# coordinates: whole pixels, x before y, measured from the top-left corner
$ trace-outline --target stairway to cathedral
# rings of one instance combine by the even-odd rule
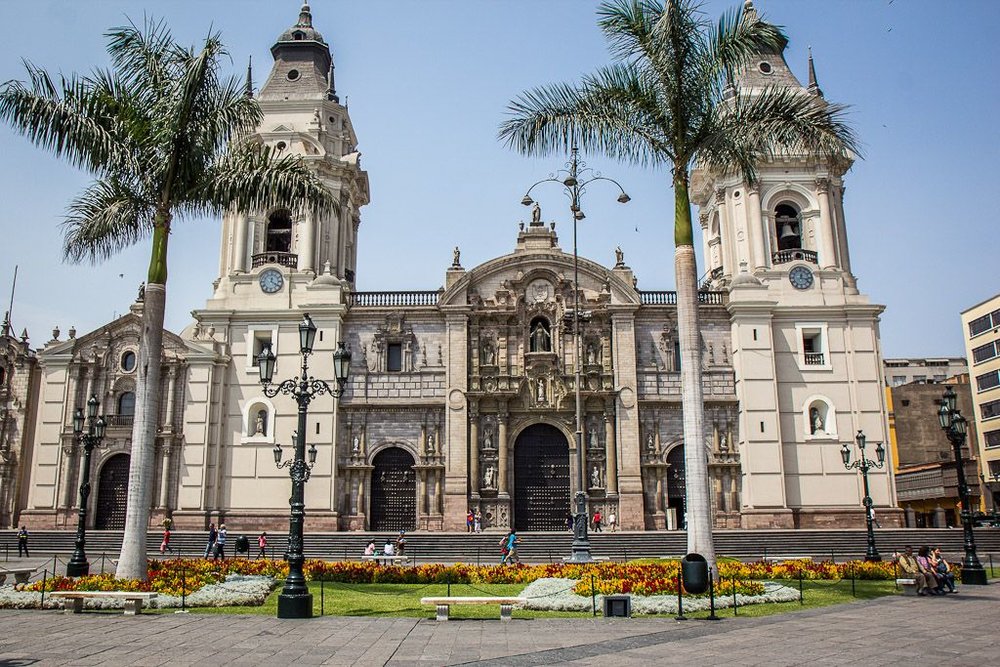
[[[715,531],[716,555],[748,561],[769,557],[808,556],[818,559],[839,561],[864,557],[866,541],[864,530],[798,530]],[[407,553],[418,563],[496,563],[499,558],[499,532],[475,533],[407,533]],[[592,553],[596,558],[619,560],[684,555],[687,537],[683,531],[664,532],[624,532],[591,534]],[[954,561],[963,553],[963,533],[956,529],[886,529],[876,531],[876,544],[884,559],[908,544],[938,546]],[[305,552],[307,557],[328,560],[359,560],[369,539],[381,546],[393,534],[365,532],[306,533]],[[568,532],[520,532],[522,543],[519,552],[524,562],[533,564],[556,563],[569,554],[572,537]],[[73,550],[75,533],[71,531],[33,531],[29,540],[32,555],[57,556],[67,561]],[[121,531],[87,531],[87,555],[95,567],[104,555],[107,562],[118,556],[122,537]],[[170,541],[179,556],[196,557],[204,553],[206,538],[203,532],[174,532]],[[975,532],[980,559],[987,565],[993,553],[1000,565],[1000,528],[982,528]],[[0,561],[15,559],[17,552],[16,531],[0,531]],[[281,559],[286,543],[286,534],[269,534],[268,554]],[[256,533],[242,533],[237,529],[230,529],[227,555],[232,556],[236,537],[245,534],[251,545],[250,557],[256,556]],[[159,555],[160,532],[150,532],[148,542],[150,556]]]

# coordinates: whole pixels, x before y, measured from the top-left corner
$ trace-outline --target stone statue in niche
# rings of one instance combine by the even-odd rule
[[[591,488],[601,488],[601,476],[599,466],[595,464],[592,469],[591,474]]]
[[[539,204],[535,202],[532,208],[532,224],[541,224],[541,210]]]
[[[655,441],[654,436],[651,432],[647,437],[646,445],[647,451],[650,455],[651,454],[655,453]]]
[[[729,449],[729,441],[728,443],[729,436],[728,431],[724,431],[720,436],[720,443],[719,445],[720,451],[727,452]]]
[[[544,325],[542,321],[537,321],[531,332],[531,343],[530,347],[532,352],[544,352],[551,351],[551,338],[549,333]]]
[[[545,380],[542,378],[538,378],[536,382],[537,389],[536,394],[536,398],[537,402],[542,403],[546,402],[546,389]]]
[[[265,435],[265,412],[262,410],[257,413],[255,421],[255,426],[254,435]]]
[[[493,444],[492,437],[493,434],[491,426],[487,426],[484,432],[483,439],[483,448],[488,450],[493,448]]]
[[[426,454],[433,454],[435,451],[434,447],[435,439],[433,434],[428,434],[426,442]]]
[[[599,443],[598,432],[596,427],[591,427],[589,434],[589,446],[595,449],[599,447]]]
[[[352,453],[356,454],[360,453],[360,440],[359,436],[355,435],[353,439],[352,446]]]
[[[819,409],[816,406],[809,409],[811,434],[815,435],[819,434],[824,436],[826,434],[824,421]]]
[[[586,356],[587,364],[593,365],[597,363],[597,353],[596,344],[590,343],[587,347],[586,352]]]
[[[495,361],[495,350],[492,342],[487,340],[482,343],[482,362],[487,365],[493,365]]]
[[[495,469],[492,464],[487,466],[484,472],[483,483],[484,487],[490,489],[494,488],[495,484]]]

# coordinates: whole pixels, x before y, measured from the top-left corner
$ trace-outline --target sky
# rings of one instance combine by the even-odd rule
[[[885,357],[964,356],[959,312],[1000,292],[1000,247],[995,200],[1000,131],[999,122],[1000,2],[993,0],[756,0],[763,17],[784,27],[790,39],[785,58],[800,80],[806,79],[807,47],[812,46],[819,82],[828,100],[850,104],[849,120],[862,140],[864,155],[846,176],[845,208],[854,270],[862,291],[885,308],[881,328]],[[349,109],[371,184],[372,203],[362,209],[357,278],[358,290],[438,289],[457,245],[466,269],[513,250],[518,223],[531,215],[519,202],[528,186],[563,166],[565,156],[525,159],[495,138],[509,101],[522,91],[542,84],[575,80],[610,60],[591,0],[367,0],[313,0],[314,25],[332,46],[338,93]],[[145,276],[150,245],[146,241],[97,266],[64,264],[61,257],[61,224],[68,202],[90,182],[90,176],[44,153],[0,123],[0,298],[6,311],[16,264],[18,272],[12,319],[17,332],[27,327],[33,347],[44,346],[55,326],[83,334],[126,312]],[[0,81],[25,78],[22,58],[54,72],[86,72],[107,65],[105,31],[146,15],[165,19],[179,42],[193,45],[213,29],[221,32],[232,59],[232,75],[242,76],[251,55],[258,88],[272,63],[269,49],[279,34],[298,20],[299,0],[88,0],[0,0]],[[616,203],[617,190],[591,186],[583,202],[587,217],[579,227],[579,254],[611,266],[619,244],[644,290],[674,289],[670,174],[588,156],[587,165],[620,182],[633,200],[625,206]],[[204,306],[218,272],[219,220],[176,220],[171,241],[166,326],[177,333],[191,321],[190,311]],[[535,190],[546,221],[555,220],[563,249],[571,250],[572,225],[559,189]],[[713,19],[736,4],[734,0],[705,0],[704,11]]]

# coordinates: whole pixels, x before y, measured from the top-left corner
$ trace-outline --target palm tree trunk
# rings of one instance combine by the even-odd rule
[[[143,327],[138,358],[136,414],[133,427],[126,515],[122,547],[116,572],[117,578],[146,580],[148,575],[147,552],[147,537],[155,463],[155,442],[159,418],[163,323],[165,312],[167,243],[169,234],[169,222],[165,221],[166,216],[159,216],[161,221],[154,229],[152,253],[145,295],[142,321]]]
[[[687,540],[689,553],[699,553],[708,560],[711,571],[715,572],[715,556],[712,529],[712,509],[710,495],[707,452],[705,447],[701,347],[701,334],[699,325],[697,271],[688,188],[688,174],[677,167],[674,179],[675,203],[675,275],[677,294],[678,335],[680,344],[682,405],[686,485]]]

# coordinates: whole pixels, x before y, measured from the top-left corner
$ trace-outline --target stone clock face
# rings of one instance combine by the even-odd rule
[[[813,273],[807,268],[803,266],[795,266],[789,273],[789,279],[793,287],[800,290],[805,290],[812,286],[814,279]]]
[[[259,277],[259,283],[263,292],[270,294],[278,292],[283,287],[283,277],[280,271],[273,269],[268,269],[261,273]]]

